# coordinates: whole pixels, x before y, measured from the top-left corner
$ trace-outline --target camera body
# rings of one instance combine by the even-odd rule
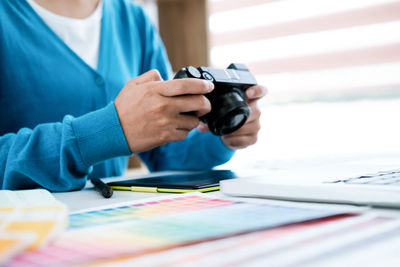
[[[211,92],[205,95],[210,101],[212,109],[209,113],[199,118],[202,122],[206,123],[213,134],[220,136],[228,134],[233,132],[240,128],[246,121],[250,114],[250,109],[246,101],[245,91],[250,87],[256,85],[257,83],[254,77],[249,71],[246,66],[242,64],[232,63],[225,69],[218,69],[206,67],[202,67],[196,68],[192,66],[183,68],[176,73],[174,79],[187,78],[196,78],[210,81],[215,85],[215,89]]]

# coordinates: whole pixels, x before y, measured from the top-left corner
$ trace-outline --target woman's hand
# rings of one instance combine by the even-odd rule
[[[251,114],[245,124],[239,129],[232,133],[225,135],[221,137],[225,145],[232,149],[239,149],[247,147],[256,143],[257,141],[258,133],[260,129],[260,118],[261,112],[257,105],[258,100],[265,96],[267,93],[266,87],[260,85],[256,85],[246,90],[247,102],[251,110]],[[206,132],[209,131],[208,126],[201,122],[197,129],[202,132]]]
[[[129,146],[132,153],[139,153],[164,144],[185,139],[188,133],[199,125],[199,121],[198,117],[202,116],[211,111],[211,105],[208,99],[203,95],[210,92],[214,89],[214,85],[208,81],[196,79],[180,79],[168,81],[163,81],[158,71],[152,70],[128,82],[121,91],[114,102],[123,130]],[[196,116],[187,114],[188,111]]]

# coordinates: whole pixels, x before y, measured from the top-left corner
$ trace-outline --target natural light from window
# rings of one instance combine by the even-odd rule
[[[400,0],[394,0],[244,0],[209,0],[210,61],[213,66],[223,68],[234,62],[245,63],[256,76],[259,83],[267,86],[270,94],[260,102],[263,111],[262,128],[257,145],[239,152],[229,166],[256,166],[262,164],[270,166],[277,162],[290,160],[328,158],[340,155],[350,155],[362,157],[381,155],[387,153],[400,153],[400,127],[397,122],[400,111],[400,33]]]

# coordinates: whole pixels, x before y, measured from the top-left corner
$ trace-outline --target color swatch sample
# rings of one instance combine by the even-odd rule
[[[6,232],[2,230],[0,233],[0,266],[4,265],[14,257],[28,248],[32,244],[35,242],[36,238],[35,234],[30,233]]]
[[[302,208],[236,201],[213,197],[198,193],[191,193],[178,196],[170,196],[153,199],[149,201],[136,202],[69,215],[70,223],[69,229],[53,242],[45,248],[23,254],[15,258],[10,266],[41,266],[69,264],[95,263],[106,262],[111,259],[122,259],[136,255],[142,255],[175,247],[273,227],[337,215],[344,212],[310,208]]]
[[[398,250],[400,242],[400,219],[395,217],[384,217],[369,214],[361,215],[343,215],[315,220],[307,222],[254,232],[248,234],[235,236],[208,242],[200,243],[136,257],[116,262],[122,266],[161,266],[165,267],[208,266],[218,267],[235,266],[358,266],[398,266],[399,260]],[[106,266],[114,266],[112,262]]]
[[[13,257],[25,250],[34,250],[44,246],[66,228],[68,215],[67,208],[65,205],[55,199],[49,191],[41,189],[23,190],[16,191],[4,190],[0,190],[0,265],[7,262]]]

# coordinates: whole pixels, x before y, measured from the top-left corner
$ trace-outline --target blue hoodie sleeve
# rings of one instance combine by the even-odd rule
[[[150,171],[177,170],[184,170],[209,169],[227,162],[233,156],[234,151],[224,145],[220,137],[212,135],[211,133],[202,133],[194,130],[189,133],[187,138],[183,141],[170,143],[146,152],[139,154],[140,158],[144,161]],[[145,31],[142,33],[144,48],[144,59],[142,73],[152,69],[157,69],[165,81],[172,78],[172,70],[166,52],[165,48],[158,33],[150,21],[143,11],[141,15],[144,22],[144,27]]]
[[[80,189],[84,187],[88,175],[92,170],[94,164],[113,157],[130,155],[130,151],[121,127],[114,104],[111,103],[105,107],[76,118],[69,116],[65,116],[62,122],[41,124],[32,129],[22,128],[16,133],[10,133],[0,137],[0,181],[2,189],[18,189],[31,188],[40,186],[53,191],[62,191]]]

